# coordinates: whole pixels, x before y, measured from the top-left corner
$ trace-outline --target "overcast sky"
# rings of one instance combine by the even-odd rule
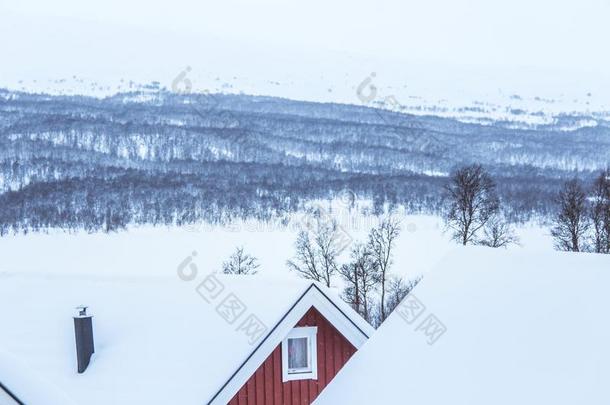
[[[12,1],[0,0],[0,85],[7,85],[19,80],[60,79],[74,75],[103,80],[108,78],[145,79],[158,77],[163,83],[185,65],[222,77],[248,75],[279,80],[290,72],[314,82],[321,64],[326,71],[353,73],[355,78],[372,69],[383,72],[386,65],[420,66],[418,72],[427,72],[426,67],[455,67],[489,74],[487,82],[501,81],[516,72],[521,76],[562,78],[549,84],[555,87],[567,79],[566,89],[584,80],[588,86],[606,90],[610,68],[608,41],[610,37],[610,0],[517,0],[505,1],[483,0],[302,0],[219,0],[214,2],[198,0],[144,1],[114,0],[97,1],[67,0]],[[363,59],[370,63],[361,72]]]

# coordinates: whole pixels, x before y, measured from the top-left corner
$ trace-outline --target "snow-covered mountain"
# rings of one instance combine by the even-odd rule
[[[471,77],[467,80],[462,77],[461,86],[450,85],[442,89],[435,88],[440,85],[430,79],[429,68],[411,67],[409,77],[397,78],[395,73],[361,72],[341,75],[323,74],[312,82],[288,75],[274,79],[244,76],[220,75],[185,66],[163,77],[168,80],[149,79],[141,81],[119,78],[93,80],[75,75],[61,78],[26,80],[22,79],[8,83],[7,87],[15,91],[38,92],[55,95],[82,95],[101,98],[112,96],[119,93],[146,92],[151,89],[195,93],[249,94],[315,102],[353,104],[422,116],[429,115],[455,119],[461,122],[485,125],[502,125],[508,128],[532,129],[549,128],[567,131],[607,124],[610,120],[610,101],[605,98],[605,85],[585,84],[576,88],[564,86],[561,91],[549,91],[535,84],[505,85],[499,88],[488,80],[477,80],[486,75],[470,72]],[[145,101],[146,96],[140,96],[139,101]],[[445,67],[450,71],[459,67]],[[435,75],[444,75],[440,70]]]

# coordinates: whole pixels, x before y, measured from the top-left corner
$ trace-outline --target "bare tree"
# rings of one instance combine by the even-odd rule
[[[241,274],[245,275],[256,274],[260,266],[256,257],[253,256],[244,252],[244,247],[237,247],[234,253],[230,256],[228,260],[224,262],[222,267],[223,273],[228,274]]]
[[[445,196],[448,204],[445,216],[446,227],[453,231],[453,239],[465,245],[476,241],[476,233],[485,226],[490,219],[499,211],[499,200],[496,193],[495,184],[490,175],[478,163],[460,168],[453,173],[449,183],[445,187]]]
[[[519,239],[510,225],[503,216],[496,214],[487,223],[483,229],[483,237],[477,240],[477,244],[494,248],[506,247],[511,244],[519,244]]]
[[[395,276],[391,277],[388,283],[388,295],[386,301],[386,309],[389,315],[393,311],[421,280],[423,278],[420,276],[416,278],[407,280],[401,277]]]
[[[591,221],[593,228],[593,248],[596,253],[610,254],[610,168],[602,171],[594,183],[592,193]]]
[[[584,250],[583,242],[589,228],[589,224],[587,220],[587,197],[581,183],[578,179],[574,179],[565,183],[562,189],[557,196],[557,202],[559,206],[559,211],[555,219],[551,233],[555,240],[555,247],[560,250],[578,252]]]
[[[387,313],[385,306],[386,284],[389,269],[393,261],[393,250],[396,240],[400,233],[400,221],[391,217],[387,217],[376,227],[370,231],[368,241],[368,248],[377,264],[380,275],[380,286],[381,290],[380,303],[380,317],[382,322],[386,319]]]
[[[318,266],[317,252],[312,243],[307,232],[301,231],[299,233],[295,244],[296,252],[294,259],[288,261],[287,264],[290,269],[296,272],[304,278],[316,281],[322,281],[322,274]]]
[[[359,243],[353,246],[351,252],[351,261],[341,266],[339,272],[346,284],[343,294],[343,298],[353,309],[364,317],[367,321],[371,322],[372,318],[371,309],[372,305],[371,300],[370,293],[377,288],[380,278],[378,266],[367,246]]]
[[[321,282],[330,287],[333,275],[337,272],[338,268],[337,258],[341,251],[340,238],[336,221],[317,220],[314,226],[307,231],[303,231],[299,232],[296,243],[296,253],[295,257],[287,262],[288,267],[304,278]]]

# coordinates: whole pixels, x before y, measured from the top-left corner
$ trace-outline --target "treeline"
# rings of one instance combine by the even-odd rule
[[[14,191],[8,191],[0,195],[0,235],[18,232],[38,231],[50,228],[109,232],[119,230],[134,224],[179,225],[203,222],[218,224],[225,224],[235,219],[257,219],[265,221],[302,210],[306,202],[315,199],[329,199],[345,189],[352,190],[358,198],[372,200],[372,214],[380,215],[401,205],[410,213],[442,213],[442,185],[448,182],[447,178],[412,175],[381,176],[377,175],[358,175],[281,166],[241,163],[217,162],[212,163],[197,163],[197,169],[163,173],[142,170],[104,167],[95,170],[89,169],[86,176],[48,181],[35,181]],[[513,222],[526,221],[536,215],[551,215],[554,211],[553,204],[540,204],[542,196],[551,201],[559,186],[559,181],[529,184],[530,196],[512,193],[514,184],[519,180],[507,179],[499,188],[499,193],[506,204],[506,218]]]
[[[554,219],[551,233],[554,239],[556,249],[575,252],[590,252],[610,254],[610,169],[603,170],[591,185],[587,185],[577,178],[572,179],[566,182],[556,198],[558,209]]]
[[[456,169],[452,174],[448,183],[444,186],[443,199],[443,216],[446,226],[454,240],[464,245],[477,244],[496,248],[518,243],[518,239],[506,217],[505,204],[499,196],[494,178],[479,163]],[[550,233],[554,239],[555,249],[574,252],[590,252],[610,254],[610,167],[600,172],[592,183],[586,183],[577,178],[567,180],[553,197],[553,201],[555,208],[552,217]]]

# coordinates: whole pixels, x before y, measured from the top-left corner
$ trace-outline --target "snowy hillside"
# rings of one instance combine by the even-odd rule
[[[550,127],[566,131],[606,124],[610,119],[610,102],[599,92],[600,86],[593,83],[572,88],[562,86],[563,92],[551,91],[532,82],[528,85],[509,83],[499,90],[487,77],[481,80],[482,72],[463,72],[461,67],[456,66],[451,69],[426,66],[411,65],[408,77],[392,71],[396,67],[381,63],[385,67],[380,73],[371,60],[361,63],[370,66],[370,72],[359,68],[357,73],[348,71],[341,75],[318,71],[320,79],[310,83],[293,75],[271,78],[258,78],[230,75],[220,72],[211,73],[193,66],[179,67],[175,72],[164,72],[165,81],[153,77],[146,81],[131,78],[111,79],[100,82],[76,76],[42,80],[22,80],[3,84],[7,88],[18,91],[38,92],[56,95],[83,95],[97,97],[106,97],[125,92],[144,91],[152,86],[159,86],[167,90],[185,91],[184,81],[188,80],[188,90],[194,93],[201,92],[232,94],[250,94],[316,102],[353,104],[379,108],[422,116],[429,115],[456,119],[461,122],[488,125],[498,124],[511,128],[539,128]],[[430,82],[430,70],[436,75],[461,75],[460,87],[455,88],[447,78],[442,89],[438,83]],[[545,81],[543,77],[536,77],[538,84]]]
[[[0,191],[11,191],[0,195],[0,234],[49,228],[97,230],[109,231],[137,224],[178,225],[204,221],[221,224],[233,219],[278,219],[302,209],[309,200],[333,198],[347,188],[359,198],[373,200],[373,211],[379,215],[385,206],[406,208],[409,213],[438,213],[442,204],[441,194],[448,175],[455,167],[476,162],[484,165],[494,177],[509,218],[517,222],[548,216],[554,211],[553,199],[564,180],[577,175],[587,182],[610,162],[609,126],[601,120],[596,126],[565,131],[552,125],[533,129],[518,129],[497,122],[491,125],[467,124],[453,119],[414,115],[354,105],[309,103],[270,97],[165,92],[156,84],[145,91],[119,94],[101,99],[78,96],[54,96],[0,90]]]

